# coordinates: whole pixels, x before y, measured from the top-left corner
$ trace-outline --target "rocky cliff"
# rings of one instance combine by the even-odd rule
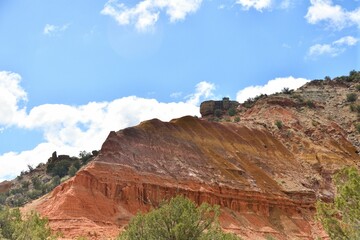
[[[51,226],[55,230],[61,230],[67,238],[83,235],[95,239],[102,239],[107,236],[115,236],[136,212],[149,210],[163,200],[181,193],[198,203],[207,202],[220,205],[222,210],[221,225],[225,230],[237,233],[245,239],[263,239],[270,235],[278,239],[314,239],[325,236],[314,220],[315,209],[314,204],[319,197],[330,202],[334,194],[331,177],[335,171],[345,165],[357,165],[360,160],[358,153],[359,134],[354,127],[359,117],[349,110],[346,94],[356,91],[353,84],[345,85],[321,82],[321,87],[313,83],[307,85],[292,94],[280,94],[259,99],[251,108],[238,107],[238,113],[233,117],[239,117],[240,121],[232,122],[232,118],[222,122],[213,122],[188,116],[168,122],[162,122],[156,119],[150,120],[133,127],[109,134],[98,156],[75,176],[58,187],[51,193],[27,206],[28,209],[35,209],[49,217]],[[281,121],[281,127],[276,125],[275,121]]]

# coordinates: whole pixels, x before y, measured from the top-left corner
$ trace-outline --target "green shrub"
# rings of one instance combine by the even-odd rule
[[[73,176],[75,175],[77,171],[76,166],[75,168],[73,164],[69,169],[68,174],[68,175],[72,177]]]
[[[355,93],[350,93],[348,94],[347,95],[347,96],[346,100],[349,102],[355,102],[357,99],[357,94]]]
[[[23,181],[22,180],[21,185],[23,189],[28,189],[29,188],[30,182],[28,181]]]
[[[360,72],[355,71],[357,70],[353,70],[351,71],[350,71],[348,79],[349,82],[358,81],[360,80]]]
[[[268,234],[265,236],[266,240],[276,240],[276,238],[269,234]]]
[[[0,205],[4,205],[7,197],[5,193],[0,193]]]
[[[360,105],[356,105],[352,104],[350,106],[350,110],[351,112],[355,112],[360,113]]]
[[[276,125],[278,129],[282,129],[283,125],[282,121],[278,120],[275,121],[275,125]]]
[[[234,116],[236,114],[236,110],[234,108],[230,108],[228,111],[228,115],[230,116]]]
[[[22,194],[25,190],[22,188],[14,188],[10,190],[9,193],[11,195]]]
[[[216,109],[214,112],[214,116],[219,117],[217,118],[221,117],[222,113],[223,112],[219,109]]]
[[[42,185],[42,184],[41,180],[37,177],[32,177],[31,179],[33,186],[36,190],[40,190]]]
[[[79,170],[81,168],[81,164],[80,160],[77,159],[76,161],[75,159],[72,165],[73,166],[77,169],[75,170]]]
[[[70,160],[62,160],[57,162],[56,162],[50,172],[52,174],[50,175],[56,176],[56,175],[60,177],[61,178],[67,175],[70,167],[72,164]]]
[[[239,122],[240,120],[240,116],[239,118],[238,116],[234,118],[234,122]]]
[[[360,239],[360,230],[359,226],[360,212],[360,175],[358,169],[354,167],[346,167],[337,173],[334,178],[334,182],[336,187],[336,195],[333,203],[318,202],[316,206],[317,212],[317,218],[322,224],[325,230],[329,235],[331,239]]]
[[[312,100],[308,100],[307,99],[306,104],[309,108],[315,108],[315,105],[313,101]]]
[[[359,84],[354,87],[357,89],[355,90],[360,91],[360,84]]]
[[[34,189],[36,190],[32,190],[27,193],[27,195],[30,199],[34,199],[33,200],[38,198],[39,197],[43,194],[42,190],[38,190]]]
[[[291,91],[288,87],[285,87],[280,91],[284,94],[291,94],[292,93],[292,89]]]
[[[13,239],[20,240],[50,239],[51,235],[51,231],[48,225],[48,219],[40,217],[37,213],[33,212],[25,216],[21,216],[20,209],[13,209],[5,208],[0,210],[0,227],[1,225],[0,239]]]
[[[324,80],[327,81],[331,81],[331,77],[327,76],[325,76]]]
[[[15,207],[19,207],[23,206],[26,202],[26,200],[24,196],[22,195],[17,195],[15,196],[11,199],[10,204]]]
[[[138,213],[130,222],[126,230],[119,235],[118,239],[121,240],[155,239],[160,240],[166,240],[170,239],[175,240],[186,240],[190,239],[197,240],[218,239],[229,240],[237,240],[239,238],[232,234],[225,234],[220,228],[217,221],[220,211],[218,206],[211,206],[206,203],[204,203],[198,207],[190,200],[181,196],[177,196],[169,201],[161,204],[159,208],[153,210],[146,214]]]
[[[249,108],[250,108],[254,105],[255,101],[253,98],[248,98],[243,104],[244,107]]]
[[[360,132],[360,123],[359,123],[357,124],[356,125],[356,129],[358,132],[359,134]]]

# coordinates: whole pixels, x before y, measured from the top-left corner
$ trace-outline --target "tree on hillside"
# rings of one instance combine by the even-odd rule
[[[26,216],[22,217],[19,209],[14,209],[4,208],[0,210],[0,239],[6,239],[27,240],[50,239],[55,239],[51,235],[51,231],[48,225],[48,219],[40,217],[37,213],[33,212]]]
[[[157,209],[155,209],[146,214],[138,213],[130,222],[125,231],[120,234],[117,240],[202,240],[238,240],[241,239],[232,234],[223,233],[220,228],[217,220],[220,212],[219,206],[211,206],[205,203],[198,207],[190,200],[181,196],[177,196],[169,201],[164,203]]]
[[[346,167],[337,173],[334,178],[334,182],[336,186],[336,195],[333,203],[329,203],[317,202],[317,215],[327,233],[328,233],[331,239],[341,240],[346,239],[352,240],[355,239],[360,239],[360,175],[358,170],[354,167]]]

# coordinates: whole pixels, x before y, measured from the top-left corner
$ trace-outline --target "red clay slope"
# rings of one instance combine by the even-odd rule
[[[28,207],[35,208],[50,219],[52,229],[62,231],[67,239],[82,235],[95,239],[103,239],[116,235],[136,212],[148,210],[151,206],[155,206],[164,199],[179,194],[185,195],[198,203],[207,202],[220,205],[222,209],[221,224],[224,229],[239,234],[245,239],[262,239],[269,234],[279,239],[312,239],[323,234],[313,222],[314,204],[320,188],[327,188],[326,179],[318,179],[317,190],[313,189],[313,179],[304,177],[320,170],[305,168],[299,158],[291,152],[265,128],[249,128],[241,124],[231,123],[215,123],[191,117],[185,117],[169,122],[162,122],[156,119],[144,122],[137,126],[110,133],[99,154],[93,162],[71,179],[59,186],[50,194],[38,200]],[[334,145],[334,154],[331,159],[338,158],[341,163],[350,164],[359,160],[359,156],[350,152],[356,151],[345,139],[341,146]],[[331,189],[322,189],[331,192]]]

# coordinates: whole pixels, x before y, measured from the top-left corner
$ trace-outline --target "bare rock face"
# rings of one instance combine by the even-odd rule
[[[8,191],[11,187],[13,184],[11,181],[2,181],[4,182],[0,182],[0,193],[4,193]]]
[[[213,100],[202,102],[200,106],[200,112],[203,117],[214,115],[214,114],[216,110],[220,110],[222,112],[229,110],[231,108],[232,108],[236,109],[239,104],[237,101],[230,101],[229,98],[225,97],[222,101],[211,101]]]
[[[139,211],[148,211],[152,206],[156,206],[163,200],[179,194],[183,194],[199,204],[203,202],[220,205],[222,210],[221,225],[224,229],[238,234],[245,239],[262,239],[269,234],[279,239],[313,239],[324,234],[313,218],[315,210],[314,204],[319,197],[326,199],[332,197],[333,192],[329,178],[331,169],[360,160],[353,146],[344,138],[323,147],[307,141],[309,151],[293,152],[266,127],[259,125],[253,127],[240,123],[215,123],[191,117],[184,117],[170,122],[162,122],[156,119],[144,122],[137,126],[110,133],[96,159],[74,177],[59,186],[50,194],[28,205],[28,209],[35,209],[49,218],[53,230],[62,231],[66,237],[71,238],[82,235],[94,239],[100,239],[117,235],[121,228],[127,224],[131,217]],[[314,162],[314,167],[309,167],[304,161]],[[295,117],[289,112],[283,112],[289,118]]]

